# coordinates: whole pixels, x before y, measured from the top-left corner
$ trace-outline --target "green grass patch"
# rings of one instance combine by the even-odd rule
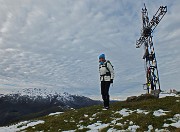
[[[51,116],[46,116],[36,119],[37,120],[44,120],[45,122],[44,124],[40,124],[33,127],[28,127],[30,128],[24,129],[28,132],[39,131],[44,131],[44,132],[48,131],[52,132],[57,131],[63,131],[74,130],[78,132],[83,132],[89,130],[88,126],[97,123],[107,124],[109,125],[101,129],[102,132],[104,132],[110,129],[111,128],[117,130],[126,130],[128,131],[129,126],[136,125],[140,127],[136,129],[138,130],[136,131],[148,131],[148,126],[152,125],[153,127],[153,131],[155,131],[155,129],[166,129],[163,127],[164,123],[169,124],[173,123],[172,121],[167,119],[174,118],[172,117],[176,114],[180,114],[180,103],[175,100],[180,100],[180,97],[165,97],[167,98],[157,99],[152,99],[130,102],[122,101],[124,102],[118,102],[111,104],[111,108],[108,110],[103,110],[101,105],[83,108],[75,110],[71,110],[66,112],[62,114]],[[129,114],[130,115],[124,117],[119,113],[118,112],[124,108],[133,111],[133,112]],[[166,112],[166,115],[158,116],[158,117],[153,115],[154,111],[160,110],[158,109],[161,109],[165,111],[169,111],[170,112]],[[177,131],[180,129],[172,126],[165,128],[170,131]],[[148,112],[148,114],[142,113],[137,113],[137,109],[144,110]]]

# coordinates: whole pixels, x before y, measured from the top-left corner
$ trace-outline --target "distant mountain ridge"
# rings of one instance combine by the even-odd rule
[[[34,88],[29,88],[17,93],[5,95],[4,94],[0,94],[0,122],[0,126],[9,124],[10,123],[16,121],[25,119],[29,119],[41,116],[48,114],[52,112],[63,111],[70,109],[75,109],[88,106],[96,105],[101,103],[100,101],[96,101],[86,97],[77,95],[73,95],[66,93],[61,94],[59,93],[55,93],[40,89]]]

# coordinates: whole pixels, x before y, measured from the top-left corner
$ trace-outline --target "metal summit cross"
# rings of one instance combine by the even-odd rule
[[[157,62],[155,54],[155,52],[152,39],[152,33],[156,27],[162,19],[166,13],[167,11],[167,6],[160,6],[159,8],[153,17],[151,21],[149,21],[148,13],[146,7],[144,3],[144,8],[142,8],[142,15],[143,27],[142,29],[140,38],[136,41],[136,48],[140,48],[142,44],[143,46],[144,44],[144,48],[145,54],[144,52],[143,58],[145,62],[146,81],[146,82],[143,86],[144,90],[147,90],[147,93],[156,94],[153,92],[157,91],[161,92],[160,86],[160,82],[158,73]],[[159,96],[159,93],[158,94]]]

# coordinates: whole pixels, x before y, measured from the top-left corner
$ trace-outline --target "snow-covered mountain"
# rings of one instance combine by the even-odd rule
[[[180,37],[179,39],[180,29],[179,22],[180,16],[179,11],[180,0],[175,0],[171,1],[167,0],[149,1],[139,0],[141,1],[123,0],[119,1],[113,0],[96,1],[88,0],[80,0],[76,1],[72,0],[55,0],[51,1],[47,0],[40,1],[30,0],[0,0],[0,93],[10,93],[13,91],[20,91],[25,88],[36,88],[53,90],[59,93],[67,92],[71,94],[77,94],[99,99],[100,97],[98,67],[98,55],[105,52],[107,59],[110,59],[115,69],[115,76],[114,85],[110,90],[112,98],[123,98],[131,95],[135,95],[140,93],[144,93],[142,85],[145,81],[144,65],[142,60],[143,48],[139,49],[135,49],[135,41],[140,37],[141,23],[141,10],[145,1],[149,14],[150,19],[161,5],[166,5],[168,8],[168,12],[155,30],[154,35],[154,42],[155,50],[158,62],[158,66],[162,90],[173,88],[179,90],[179,82],[177,78],[180,78],[180,44]]]
[[[0,94],[0,117],[1,117],[0,121],[0,125],[6,125],[11,122],[19,120],[35,118],[36,117],[46,115],[52,112],[63,111],[71,109],[74,109],[88,106],[100,104],[102,102],[92,100],[89,98],[83,96],[73,95],[66,93],[61,94],[57,93],[54,93],[35,88],[33,89],[26,89],[22,91],[24,92],[19,92],[15,94],[11,94],[7,95]]]

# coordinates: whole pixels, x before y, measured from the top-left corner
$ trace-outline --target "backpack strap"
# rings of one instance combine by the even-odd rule
[[[107,76],[111,76],[111,73],[108,67],[107,68],[107,63],[109,63],[111,65],[110,61],[108,59],[105,64],[105,66],[108,72],[106,74]]]

